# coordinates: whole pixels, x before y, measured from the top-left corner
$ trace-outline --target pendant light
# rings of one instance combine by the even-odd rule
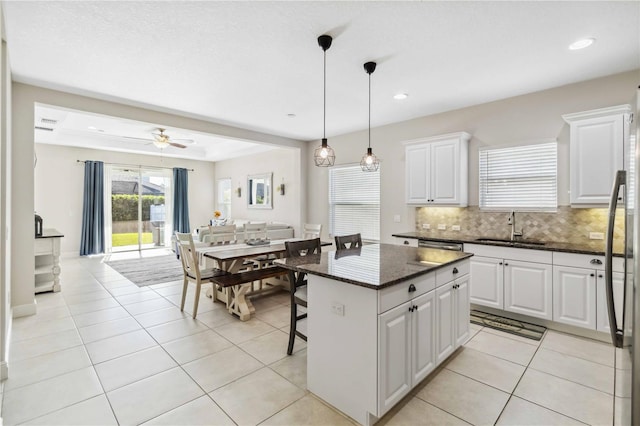
[[[324,50],[323,93],[323,136],[321,146],[315,149],[314,155],[315,165],[319,167],[326,167],[333,166],[335,162],[335,151],[327,144],[326,133],[326,51],[330,48],[332,41],[332,37],[328,35],[321,35],[318,39],[318,44]]]
[[[368,62],[363,65],[365,70],[369,76],[369,114],[368,137],[368,146],[366,154],[362,158],[360,164],[363,171],[374,172],[378,170],[380,164],[379,160],[373,153],[371,146],[371,74],[375,71],[376,67],[376,62]]]

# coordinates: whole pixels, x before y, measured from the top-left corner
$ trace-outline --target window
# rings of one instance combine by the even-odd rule
[[[231,178],[226,178],[224,179],[218,179],[217,205],[217,209],[222,213],[222,218],[230,218],[231,214]]]
[[[497,149],[479,150],[479,204],[481,209],[492,209],[496,210],[519,209],[534,211],[555,211],[557,207],[557,142],[546,143]]]
[[[372,172],[363,172],[359,164],[330,168],[329,173],[330,232],[333,236],[360,233],[363,240],[380,241],[380,171]]]

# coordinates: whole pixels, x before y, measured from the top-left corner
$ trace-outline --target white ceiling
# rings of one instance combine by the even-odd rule
[[[275,146],[262,143],[254,143],[244,140],[225,138],[210,134],[172,127],[163,127],[170,141],[185,145],[186,149],[170,146],[160,149],[153,144],[154,136],[162,125],[148,123],[60,108],[52,106],[36,104],[34,114],[34,135],[36,143],[71,146],[112,151],[209,161],[219,161],[273,150]]]
[[[315,140],[322,137],[323,100],[322,89],[323,54],[315,39],[324,33],[334,36],[333,46],[327,51],[327,137],[367,128],[367,77],[362,64],[373,59],[379,65],[372,77],[372,123],[373,127],[640,68],[640,1],[536,2],[453,2],[345,1],[341,2],[197,1],[124,2],[104,1],[3,1],[13,78],[17,81],[150,107],[300,140]],[[596,37],[595,45],[580,51],[568,51],[569,44],[582,37]],[[400,102],[391,98],[396,92],[408,92],[409,98]]]

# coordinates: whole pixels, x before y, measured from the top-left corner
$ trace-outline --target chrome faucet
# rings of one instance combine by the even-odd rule
[[[513,242],[517,237],[521,237],[523,236],[522,227],[520,231],[516,231],[516,222],[515,211],[511,210],[508,220],[508,224],[511,225],[511,236],[510,238]]]

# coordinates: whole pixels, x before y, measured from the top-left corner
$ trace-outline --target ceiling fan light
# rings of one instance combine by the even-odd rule
[[[153,143],[157,148],[162,149],[166,148],[169,144],[167,140],[160,140],[156,138],[153,142]]]

